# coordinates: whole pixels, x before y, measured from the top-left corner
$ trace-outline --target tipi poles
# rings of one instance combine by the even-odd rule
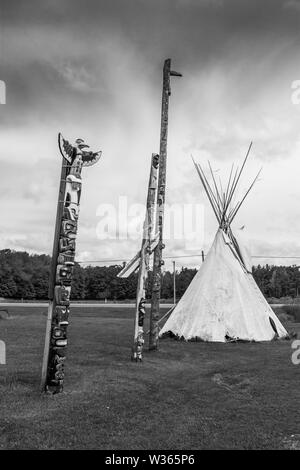
[[[220,227],[226,230],[229,225],[235,216],[241,205],[257,179],[259,175],[259,172],[258,174],[241,201],[236,204],[235,207],[228,211],[228,209],[231,203],[237,186],[247,160],[253,143],[251,142],[240,170],[237,166],[234,175],[232,179],[233,171],[233,167],[232,165],[226,189],[223,193],[222,184],[220,180],[220,188],[218,188],[210,162],[208,162],[213,184],[212,186],[209,184],[204,172],[199,164],[196,164],[193,158],[193,161],[205,191],[214,211]]]
[[[77,232],[81,189],[81,171],[83,166],[90,166],[100,158],[101,152],[94,153],[84,150],[87,146],[82,139],[77,139],[75,147],[71,145],[59,135],[59,145],[63,158],[54,240],[49,289],[49,303],[42,373],[42,391],[57,393],[63,391],[64,373],[64,365],[66,357],[67,343],[67,332],[70,303],[71,286],[75,254],[75,244]]]
[[[152,153],[150,175],[148,189],[146,208],[146,213],[143,231],[143,237],[140,255],[140,262],[138,274],[138,281],[136,301],[135,316],[134,342],[132,350],[132,360],[138,361],[142,361],[142,356],[144,341],[144,328],[146,280],[149,268],[149,259],[151,251],[151,243],[153,236],[155,209],[155,201],[157,190],[158,177],[159,155]]]
[[[154,251],[153,272],[152,298],[151,301],[150,325],[149,346],[150,351],[158,348],[158,335],[159,329],[158,325],[160,301],[161,279],[161,267],[163,263],[162,259],[163,239],[163,231],[164,209],[165,198],[166,178],[167,142],[168,128],[168,119],[169,97],[171,93],[170,84],[170,76],[180,76],[182,75],[171,70],[171,59],[167,59],[164,64],[163,73],[163,85],[162,98],[161,121],[160,146],[159,175],[157,201],[157,223],[159,234],[159,241]]]
[[[220,221],[221,215],[220,208],[212,191],[202,169],[200,165],[196,163],[193,158],[193,160],[194,164],[199,176],[202,183],[204,189],[210,202],[217,219],[220,225]]]
[[[228,208],[230,204],[235,191],[241,175],[246,162],[250,153],[250,152],[252,145],[252,141],[250,144],[244,160],[241,168],[238,175],[236,171],[231,187],[231,188],[227,202],[227,203],[224,209],[224,213],[226,213]]]
[[[261,172],[262,168],[261,168],[250,186],[243,197],[241,201],[238,203],[233,212],[230,216],[229,218],[229,222],[230,224],[233,220],[239,209],[250,191],[257,180]]]

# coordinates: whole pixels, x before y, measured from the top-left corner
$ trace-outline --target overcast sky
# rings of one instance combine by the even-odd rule
[[[206,165],[207,158],[226,177],[232,162],[241,163],[249,144],[253,140],[253,151],[240,188],[241,192],[262,165],[262,175],[237,216],[235,226],[246,225],[252,253],[256,255],[300,255],[300,104],[292,104],[292,82],[300,79],[300,2],[294,0],[35,0],[0,0],[0,79],[6,82],[8,103],[0,105],[0,149],[1,174],[0,197],[0,247],[51,254],[60,170],[60,158],[57,147],[58,130],[71,142],[81,136],[95,150],[102,149],[103,157],[97,165],[83,170],[83,185],[77,247],[77,260],[129,258],[139,249],[140,240],[98,240],[97,229],[100,219],[97,213],[100,204],[111,204],[117,207],[120,195],[128,198],[128,204],[145,202],[151,153],[159,150],[162,67],[165,58],[172,57],[172,68],[183,74],[183,78],[172,78],[168,151],[167,204],[204,203],[204,238],[199,234],[199,243],[189,247],[184,239],[166,241],[166,254],[180,254],[209,249],[217,226],[189,155]],[[177,264],[196,265],[200,259],[179,259]],[[266,260],[260,262],[296,263],[300,260]]]

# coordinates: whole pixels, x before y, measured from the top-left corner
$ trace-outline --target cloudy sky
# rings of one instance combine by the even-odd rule
[[[208,158],[221,176],[226,177],[232,162],[241,163],[251,140],[254,148],[239,191],[244,189],[259,168],[263,166],[262,176],[235,219],[237,228],[245,223],[253,255],[300,256],[300,105],[292,100],[292,83],[300,78],[300,0],[133,0],[0,0],[0,77],[7,85],[6,105],[0,104],[1,179],[0,192],[0,247],[39,253],[51,253],[60,169],[60,158],[57,147],[58,130],[70,141],[82,136],[94,150],[102,149],[103,157],[97,165],[83,170],[83,186],[77,248],[77,260],[128,259],[137,251],[140,243],[137,237],[105,240],[98,239],[103,203],[117,209],[123,196],[134,213],[133,204],[145,202],[151,152],[159,150],[162,65],[165,59],[171,56],[173,68],[184,76],[172,79],[168,151],[167,204],[202,204],[204,208],[203,224],[198,239],[189,245],[184,238],[166,241],[166,255],[195,253],[210,246],[217,224],[207,202],[189,155],[205,165]],[[197,265],[199,258],[178,259],[178,264]],[[295,263],[300,261],[279,259],[260,262]],[[117,232],[124,235],[124,216]]]

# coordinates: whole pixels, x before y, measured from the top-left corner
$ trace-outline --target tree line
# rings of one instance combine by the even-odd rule
[[[48,298],[48,285],[51,261],[51,257],[47,255],[28,254],[27,252],[13,251],[9,249],[0,250],[0,297],[11,299],[36,300],[44,300]],[[137,274],[135,273],[125,279],[118,279],[117,275],[123,267],[123,265],[84,267],[75,262],[72,286],[72,300],[119,300],[134,299],[136,295],[137,281]],[[297,266],[272,266],[268,265],[262,266],[253,267],[253,275],[260,288],[265,296],[279,298],[285,296],[295,297],[300,294],[300,273]],[[181,297],[198,270],[187,268],[181,268],[176,274],[176,290],[177,298]],[[173,273],[165,271],[162,277],[162,289],[161,296],[164,300],[173,298]],[[146,296],[150,299],[151,293],[152,273],[150,270]]]

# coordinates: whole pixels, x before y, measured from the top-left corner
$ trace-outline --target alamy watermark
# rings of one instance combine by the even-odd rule
[[[4,81],[2,80],[0,80],[0,104],[6,104],[6,85]]]
[[[0,365],[5,365],[6,363],[6,346],[4,341],[0,340]]]
[[[130,204],[126,196],[120,196],[116,204],[100,204],[97,209],[96,216],[100,218],[96,228],[97,238],[101,240],[109,239],[112,240],[137,240],[141,239],[146,211],[145,205],[136,203]],[[174,204],[164,204],[164,240],[182,241],[186,242],[186,249],[193,249],[203,245],[204,233],[204,206],[201,204],[193,203],[181,204],[178,203]],[[155,233],[156,221],[159,216],[161,208],[157,207],[158,213],[152,213],[152,236],[155,237]]]
[[[292,349],[296,349],[295,350],[292,354],[291,359],[293,364],[295,365],[299,365],[300,363],[300,340],[294,340],[291,345]]]

